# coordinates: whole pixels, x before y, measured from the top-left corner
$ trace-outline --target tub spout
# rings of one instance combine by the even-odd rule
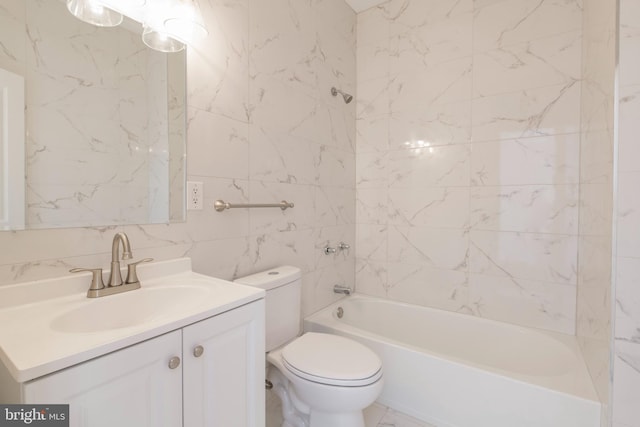
[[[343,294],[349,296],[351,295],[353,291],[352,288],[345,285],[335,285],[333,289],[335,294],[336,293],[339,294]]]

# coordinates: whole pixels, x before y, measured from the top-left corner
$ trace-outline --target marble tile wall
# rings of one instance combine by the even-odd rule
[[[582,23],[582,0],[532,2],[527,0],[392,0],[358,15],[357,44],[356,229],[357,239],[356,272],[358,292],[566,333],[575,333],[579,206],[580,158],[580,114]]]
[[[613,182],[614,100],[616,61],[616,0],[584,0],[583,24],[581,124],[580,173],[580,212],[578,248],[579,252],[576,327],[576,334],[595,387],[603,407],[602,426],[609,426],[609,403],[611,320],[612,225],[613,217]]]
[[[640,48],[640,4],[633,0],[620,0],[619,55],[619,80],[617,178],[617,203],[616,212],[617,228],[614,318],[613,386],[612,395],[613,427],[635,427],[639,425],[640,415],[640,318],[640,210],[638,191],[640,183],[639,148],[640,122],[640,59],[638,55]]]
[[[200,5],[209,33],[208,37],[188,52],[187,179],[204,182],[205,210],[188,212],[186,222],[167,225],[141,225],[0,232],[0,285],[63,274],[71,267],[108,267],[112,234],[122,230],[129,235],[136,259],[149,256],[160,259],[190,255],[196,272],[231,279],[282,264],[298,265],[303,271],[303,312],[308,314],[334,301],[337,297],[330,289],[337,283],[354,284],[354,250],[326,257],[322,252],[323,246],[344,241],[353,245],[355,241],[355,103],[348,105],[329,93],[334,85],[350,93],[355,93],[355,13],[341,0],[274,1],[252,0],[201,0]],[[235,202],[273,202],[285,199],[295,202],[295,208],[284,212],[277,209],[214,211],[213,203],[217,198]],[[0,27],[13,22],[4,9],[0,9]],[[22,0],[6,0],[19,10]],[[3,38],[1,43],[14,43]]]

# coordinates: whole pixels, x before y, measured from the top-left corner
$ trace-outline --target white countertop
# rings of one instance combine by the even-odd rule
[[[86,292],[90,283],[90,274],[76,275],[0,287],[0,359],[17,382],[24,382],[180,328],[265,297],[265,291],[194,273],[189,258],[140,265],[138,273],[143,289],[99,298],[86,298]],[[118,306],[118,301],[125,301],[127,294],[146,291],[161,295],[164,288],[174,288],[183,285],[187,287],[193,285],[198,287],[198,298],[185,302],[177,299],[170,309],[155,313],[137,324],[92,332],[65,332],[56,327],[56,319],[68,312],[79,309],[88,312],[86,321],[89,328],[97,321],[91,318],[92,308],[98,309],[108,299],[109,306]],[[85,325],[79,324],[77,330],[82,331]],[[117,318],[121,314],[114,310],[113,316]],[[146,294],[134,295],[137,299]]]

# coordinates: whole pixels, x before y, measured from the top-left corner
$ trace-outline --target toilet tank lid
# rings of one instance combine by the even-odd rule
[[[245,285],[261,288],[267,290],[273,289],[287,284],[299,279],[301,276],[301,271],[299,268],[291,266],[281,266],[269,270],[236,279],[234,282]]]

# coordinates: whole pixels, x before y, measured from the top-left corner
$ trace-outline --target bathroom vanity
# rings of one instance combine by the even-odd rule
[[[264,291],[205,276],[192,272],[189,258],[140,266],[141,289],[96,299],[85,298],[89,275],[68,277],[8,286],[0,288],[0,390],[0,403],[70,404],[70,425],[74,427],[95,426],[264,426]]]

